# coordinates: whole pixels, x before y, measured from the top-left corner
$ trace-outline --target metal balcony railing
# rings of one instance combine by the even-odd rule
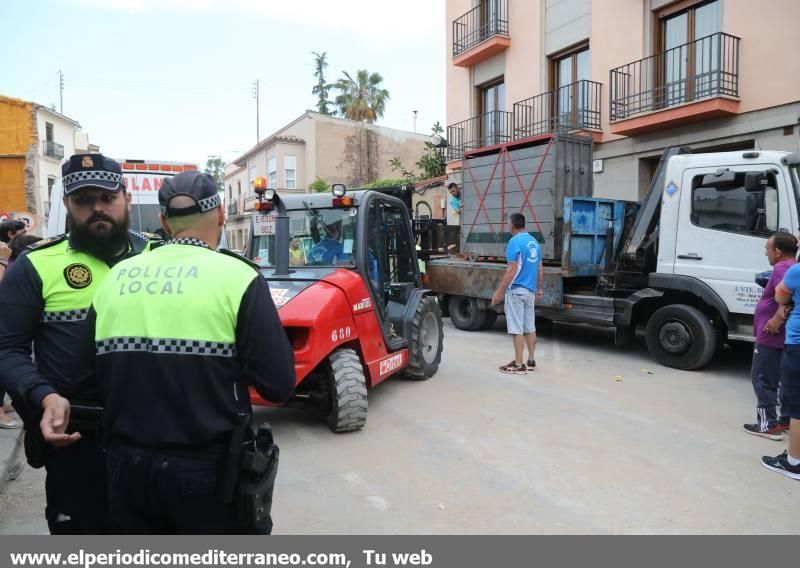
[[[42,147],[43,155],[60,160],[64,158],[64,146],[56,143],[52,141],[44,140],[42,142]]]
[[[518,102],[513,105],[513,139],[516,140],[554,132],[559,129],[578,130],[601,130],[602,84],[593,81],[581,80]]]
[[[228,213],[229,215],[233,215],[238,214],[238,200],[232,199],[228,204]]]
[[[449,126],[447,130],[448,152],[448,160],[460,160],[465,152],[499,144],[510,141],[513,127],[513,113],[502,111],[491,111]]]
[[[455,57],[495,35],[504,36],[509,36],[508,13],[508,0],[482,0],[477,6],[453,21],[452,26],[453,47],[452,51],[453,57]]]
[[[740,38],[719,32],[619,67],[610,71],[610,120],[614,121],[699,100],[725,95],[739,97],[739,50]]]

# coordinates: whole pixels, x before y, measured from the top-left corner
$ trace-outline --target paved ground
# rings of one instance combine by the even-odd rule
[[[510,359],[510,344],[499,321],[494,330],[478,333],[459,332],[447,323],[444,360],[438,375],[427,382],[390,381],[371,392],[369,422],[364,432],[334,436],[311,412],[295,409],[270,409],[257,412],[272,421],[283,453],[274,510],[277,533],[800,533],[800,484],[761,468],[760,455],[780,453],[786,444],[745,435],[740,425],[753,417],[753,398],[748,375],[751,346],[736,343],[702,372],[682,372],[660,367],[650,360],[641,341],[629,349],[614,348],[611,334],[601,329],[556,325],[541,331],[537,371],[524,377],[499,375],[494,368]],[[0,494],[0,534],[43,533],[41,473],[27,469]]]

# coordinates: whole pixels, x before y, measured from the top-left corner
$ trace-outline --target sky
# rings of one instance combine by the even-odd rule
[[[391,96],[380,125],[412,131],[413,111],[417,110],[417,132],[428,133],[434,122],[445,123],[445,27],[444,0],[31,0],[0,0],[0,94],[59,108],[58,70],[64,73],[63,113],[78,122],[104,155],[119,158],[159,159],[204,164],[209,156],[221,155],[227,163],[256,144],[256,103],[252,95],[254,81],[260,80],[260,131],[262,139],[315,106],[312,51],[328,53],[327,81],[333,83],[345,70],[353,74],[358,68],[380,73]]]

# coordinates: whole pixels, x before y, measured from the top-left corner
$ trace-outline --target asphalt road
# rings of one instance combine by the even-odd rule
[[[613,347],[613,336],[605,330],[578,326],[554,325],[541,329],[536,371],[524,376],[504,376],[494,369],[511,358],[512,350],[501,319],[491,331],[475,333],[459,332],[447,322],[444,358],[438,374],[427,382],[391,380],[370,392],[369,422],[362,433],[332,435],[314,413],[300,409],[259,409],[256,414],[272,423],[281,448],[281,464],[273,512],[276,533],[388,534],[469,533],[799,533],[800,483],[762,469],[758,458],[782,452],[786,444],[750,436],[741,431],[743,423],[754,419],[754,400],[749,381],[750,344],[738,343],[724,351],[702,372],[683,372],[662,367],[651,361],[641,341],[626,349]],[[0,534],[44,533],[42,473],[27,468],[0,496]]]

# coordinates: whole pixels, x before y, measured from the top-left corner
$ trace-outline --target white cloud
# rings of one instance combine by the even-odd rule
[[[248,16],[259,15],[273,21],[290,24],[299,24],[318,29],[345,31],[381,41],[384,48],[393,44],[399,47],[410,39],[434,38],[442,33],[444,11],[443,0],[405,0],[392,2],[385,0],[294,0],[290,2],[277,0],[63,0],[67,3],[114,11],[124,11],[138,13],[154,11],[193,12],[217,12],[221,10]]]

